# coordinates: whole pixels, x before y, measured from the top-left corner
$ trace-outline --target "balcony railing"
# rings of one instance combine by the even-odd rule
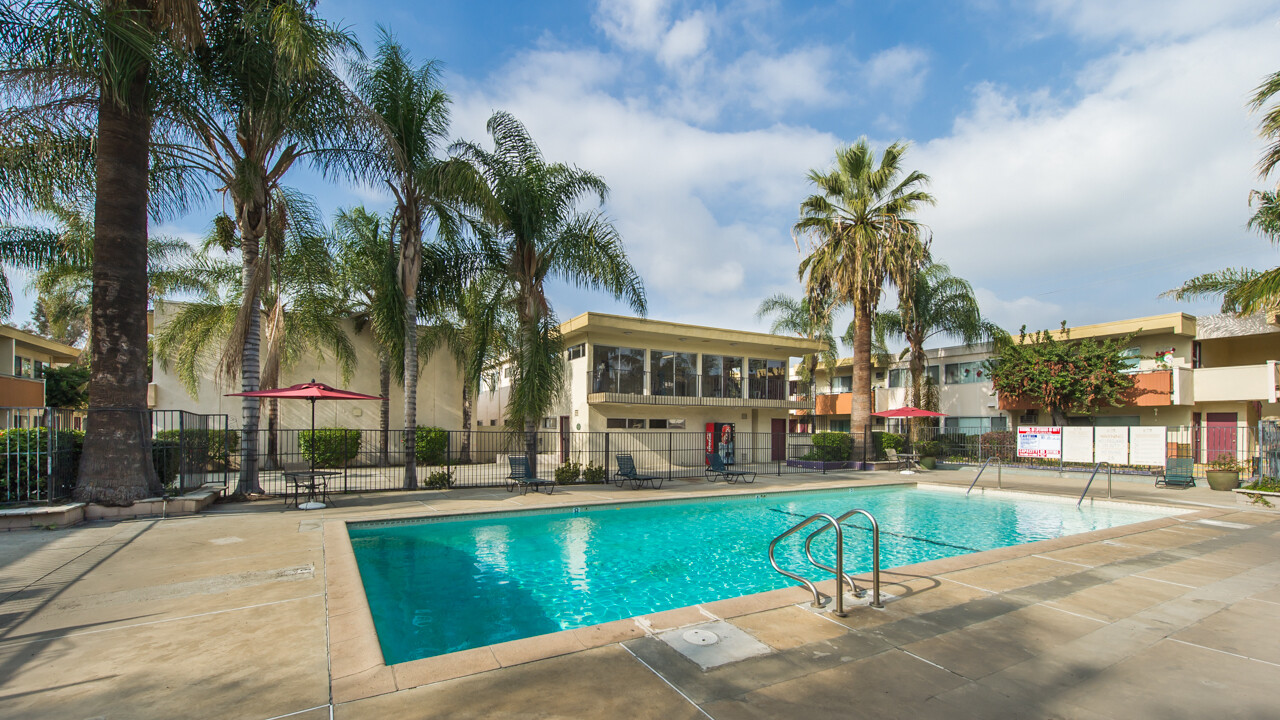
[[[770,408],[812,410],[815,403],[811,386],[793,386],[786,378],[773,376],[740,379],[723,376],[674,373],[594,371],[588,374],[588,403],[599,403]]]
[[[1252,401],[1277,402],[1277,388],[1280,384],[1276,361],[1270,361],[1263,364],[1243,366],[1208,368],[1200,368],[1193,370],[1193,394],[1195,402]]]

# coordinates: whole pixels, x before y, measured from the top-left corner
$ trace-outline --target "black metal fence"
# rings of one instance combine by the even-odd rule
[[[927,426],[896,433],[875,433],[880,438],[873,446],[880,450],[878,458],[883,459],[886,444],[900,451],[933,456],[943,462],[980,465],[993,457],[1006,467],[1017,467],[1079,471],[1090,470],[1096,464],[1094,460],[1037,459],[1018,456],[1017,430],[999,430],[975,433],[967,433]],[[1263,465],[1264,445],[1257,426],[1197,426],[1166,426],[1164,437],[1164,453],[1166,458],[1190,458],[1194,460],[1195,475],[1202,477],[1217,462],[1233,461],[1242,468],[1242,475],[1271,474]],[[1164,466],[1127,462],[1113,463],[1113,472],[1152,473]],[[1273,430],[1275,450],[1280,453],[1280,432]],[[1262,427],[1275,428],[1265,423]]]
[[[85,429],[92,420],[88,411],[46,407],[10,408],[0,410],[0,504],[48,504],[70,498],[76,484]],[[238,433],[230,429],[227,415],[202,415],[181,411],[145,411],[151,430],[152,460],[157,473],[167,492],[178,493],[198,488],[207,483],[225,486],[231,466],[230,460],[238,448]]]
[[[310,429],[262,430],[259,439],[259,483],[266,493],[281,494],[286,491],[285,473],[313,467],[337,472],[326,481],[330,492],[365,492],[402,489],[405,484],[404,431],[316,428],[314,438]],[[617,454],[631,454],[639,473],[670,479],[704,477],[708,439],[704,432],[649,431],[579,432],[537,431],[531,439],[538,477],[568,482],[588,482],[593,476],[612,479],[618,467]],[[451,487],[504,487],[508,482],[511,456],[528,456],[529,439],[524,432],[504,430],[445,431],[421,428],[416,433],[416,483],[419,488],[446,483]],[[732,443],[722,448],[718,437],[715,448],[732,468],[773,475],[810,472],[820,469],[802,461],[812,453],[812,437],[804,434],[736,432]]]

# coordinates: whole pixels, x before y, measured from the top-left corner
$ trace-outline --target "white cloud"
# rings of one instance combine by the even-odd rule
[[[768,55],[749,51],[725,69],[723,83],[727,91],[740,97],[753,108],[764,111],[771,116],[783,116],[801,106],[816,106],[833,105],[845,99],[843,92],[832,89],[834,78],[832,50],[821,46],[814,46],[779,55]]]
[[[1275,20],[1276,8],[1275,0],[1156,0],[1151,2],[1104,0],[1040,0],[1036,8],[1054,21],[1065,25],[1072,33],[1085,38],[1105,40],[1128,38],[1142,41],[1186,38],[1231,25],[1255,22],[1270,15]]]
[[[1219,30],[1191,40],[1120,53],[1097,62],[1080,74],[1081,99],[1067,107],[1054,102],[1042,91],[1019,97],[987,84],[977,87],[971,112],[957,120],[951,135],[925,143],[910,158],[911,165],[931,174],[938,206],[923,215],[935,233],[935,252],[960,274],[1004,297],[1049,295],[1072,316],[1050,318],[1028,305],[1029,323],[1088,322],[1181,309],[1154,296],[1186,278],[1185,266],[1171,267],[1167,259],[1192,254],[1200,258],[1200,273],[1234,261],[1213,257],[1229,251],[1237,259],[1254,260],[1270,255],[1263,242],[1242,229],[1248,216],[1247,191],[1258,184],[1252,168],[1261,147],[1243,98],[1262,76],[1280,65],[1280,50],[1271,27]]]
[[[667,12],[668,1],[664,0],[600,0],[594,18],[597,25],[619,46],[630,49],[652,51],[659,49],[670,24]]]
[[[692,60],[706,50],[709,31],[708,23],[705,14],[696,12],[688,17],[675,22],[663,38],[660,46],[657,51],[657,56],[660,62],[669,67],[673,67]]]
[[[900,45],[873,55],[863,66],[863,76],[866,83],[873,88],[887,91],[894,103],[903,106],[912,104],[921,96],[928,71],[929,55],[923,49]]]

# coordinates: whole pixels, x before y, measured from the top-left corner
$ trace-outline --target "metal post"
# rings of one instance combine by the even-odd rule
[[[610,433],[606,432],[604,435],[604,455],[603,464],[605,471],[605,481],[608,482],[610,473],[609,446],[610,446]]]
[[[1002,463],[998,457],[997,460],[997,488],[1002,490]]]
[[[46,407],[44,412],[46,429],[46,485],[47,503],[52,504],[54,499],[53,484],[54,480],[53,473],[53,439],[52,408]]]
[[[667,481],[672,480],[673,473],[674,451],[673,445],[674,443],[674,434],[668,431],[668,437],[669,441],[668,446],[668,466],[666,476]]]
[[[1112,499],[1112,468],[1108,463],[1107,472],[1107,495],[1108,499]]]
[[[347,470],[348,460],[347,450],[348,434],[344,427],[342,434],[343,440],[343,449],[342,453],[343,461],[343,492],[345,495],[348,491],[348,474]]]

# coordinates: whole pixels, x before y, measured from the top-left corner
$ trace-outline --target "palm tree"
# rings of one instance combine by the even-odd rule
[[[218,377],[240,377],[242,391],[258,390],[261,382],[261,296],[271,274],[260,248],[271,218],[271,199],[289,170],[302,158],[324,169],[337,170],[353,158],[348,139],[353,133],[352,97],[331,66],[341,53],[358,49],[353,35],[322,20],[308,0],[212,0],[207,47],[196,51],[179,79],[188,92],[175,109],[183,133],[165,148],[175,164],[200,170],[214,179],[233,206],[235,231],[241,256],[241,306],[218,365]],[[257,431],[259,424],[259,401],[245,396],[242,406],[241,467],[237,493],[257,492]]]
[[[930,262],[904,288],[899,289],[900,309],[877,313],[872,325],[876,344],[884,347],[888,338],[903,339],[907,346],[898,358],[908,357],[911,381],[910,405],[935,411],[936,389],[926,375],[927,361],[924,346],[929,339],[941,335],[958,339],[966,345],[1008,337],[1003,329],[983,318],[970,283],[951,274],[950,268],[942,263]]]
[[[458,461],[469,464],[474,401],[480,390],[484,374],[513,353],[510,339],[516,335],[511,300],[502,293],[503,284],[501,276],[489,272],[468,283],[439,320],[428,328],[422,344],[430,350],[445,347],[453,357],[462,376],[462,431]]]
[[[399,382],[404,380],[404,301],[398,285],[397,264],[399,255],[389,221],[361,207],[339,211],[334,221],[334,230],[337,242],[336,269],[341,289],[338,293],[347,299],[346,313],[353,321],[357,334],[370,329],[379,359],[380,427],[379,451],[382,464],[389,465],[389,412],[390,382],[393,370]]]
[[[407,52],[384,30],[373,62],[353,64],[357,93],[374,116],[368,177],[387,184],[395,197],[394,228],[400,239],[398,281],[404,300],[404,345],[405,449],[404,489],[417,488],[416,449],[416,407],[418,376],[418,319],[431,307],[419,306],[418,290],[425,258],[422,239],[426,225],[435,224],[439,236],[456,238],[465,225],[462,208],[485,205],[488,190],[470,165],[457,159],[436,157],[447,141],[450,99],[440,86],[436,66],[429,62],[416,67]]]
[[[89,420],[78,472],[76,499],[121,506],[161,491],[149,451],[150,427],[146,417],[148,216],[152,185],[160,174],[151,162],[151,138],[156,118],[162,117],[166,75],[156,67],[174,46],[193,47],[201,42],[201,13],[197,0],[109,0],[86,4],[55,0],[8,4],[0,12],[0,82],[17,102],[3,110],[3,174],[7,208],[95,197],[90,358]]]
[[[826,344],[827,349],[819,353],[812,353],[803,357],[800,365],[799,380],[810,385],[814,384],[819,364],[825,369],[829,379],[838,359],[837,345],[830,316],[822,317],[811,311],[808,298],[796,299],[780,292],[762,301],[756,312],[757,318],[773,315],[774,319],[770,327],[772,333],[790,333],[806,339],[819,340]]]
[[[922,206],[936,202],[923,188],[929,178],[916,170],[903,174],[902,161],[908,145],[896,142],[885,149],[878,163],[865,137],[853,146],[837,150],[835,167],[826,173],[811,169],[808,178],[818,192],[801,202],[801,220],[793,227],[797,234],[811,237],[810,253],[801,261],[799,269],[812,310],[825,319],[839,306],[851,305],[854,309],[852,428],[868,428],[873,404],[871,383],[872,345],[872,321],[886,282],[907,288],[915,274],[929,258],[927,229],[911,216]]]
[[[603,204],[609,190],[603,179],[593,173],[560,163],[547,163],[523,125],[509,113],[497,112],[489,120],[486,127],[495,144],[492,152],[472,143],[460,143],[454,148],[477,168],[488,184],[496,204],[486,245],[490,269],[499,275],[516,317],[512,388],[507,407],[508,418],[524,427],[528,465],[536,474],[536,429],[538,420],[544,416],[564,387],[563,347],[553,309],[543,287],[549,275],[579,286],[602,290],[626,302],[639,314],[648,312],[643,283],[629,261],[619,233],[601,210],[577,211],[578,202],[593,195]]]
[[[332,352],[346,380],[355,371],[356,353],[342,323],[346,315],[332,254],[327,245],[327,235],[310,200],[285,190],[275,191],[268,226],[260,246],[262,262],[269,272],[268,283],[262,288],[263,346],[260,387],[267,389],[279,387],[282,373],[301,359]],[[215,281],[197,301],[181,305],[173,318],[156,331],[155,354],[165,362],[175,361],[178,377],[194,398],[198,390],[198,383],[212,350],[236,331],[243,297],[243,275],[234,264],[211,254],[214,249],[229,253],[242,244],[230,219],[222,215],[206,242],[205,253],[189,271]],[[278,405],[275,399],[268,400],[268,457],[273,466],[279,466],[277,457]]]

